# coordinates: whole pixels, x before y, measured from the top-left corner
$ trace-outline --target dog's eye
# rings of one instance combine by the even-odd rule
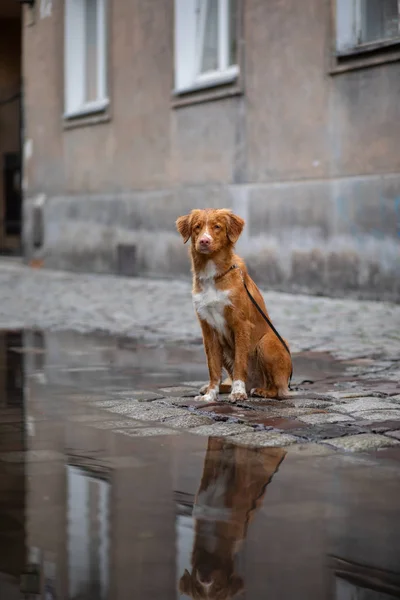
[[[221,228],[221,226],[219,225],[215,225],[215,230],[220,230]]]
[[[200,230],[200,226],[198,223],[195,227],[195,231],[199,231]]]

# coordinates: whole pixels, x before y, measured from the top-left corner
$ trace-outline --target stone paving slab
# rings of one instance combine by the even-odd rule
[[[214,423],[210,425],[205,425],[191,429],[191,432],[200,435],[208,436],[221,437],[230,436],[240,434],[247,434],[254,435],[252,429],[248,426],[243,424],[225,423]]]
[[[122,429],[118,429],[112,430],[116,433],[124,435],[131,437],[156,437],[170,435],[180,435],[180,432],[178,430],[163,428],[151,427],[146,428],[140,428]]]
[[[296,437],[286,433],[264,432],[252,432],[250,433],[243,433],[234,436],[234,441],[242,445],[270,447],[284,447],[293,444],[295,444],[300,440]]]
[[[169,427],[176,428],[181,428],[185,429],[198,428],[202,426],[209,426],[215,424],[211,418],[205,416],[192,414],[191,413],[179,416],[170,418],[165,420],[165,424]]]
[[[118,429],[138,427],[142,427],[146,426],[146,422],[140,422],[134,421],[130,419],[126,419],[124,420],[114,420],[96,421],[90,424],[96,429],[105,430],[114,430]]]
[[[313,443],[299,443],[295,444],[292,444],[284,448],[286,451],[293,456],[303,457],[320,456],[326,456],[331,454],[336,451],[332,448],[328,447],[328,445]]]
[[[118,414],[123,414],[133,419],[149,421],[162,421],[170,417],[185,416],[187,413],[184,409],[159,406],[152,408],[144,408],[141,404],[135,405],[131,404],[126,407],[112,407],[106,410],[110,412]]]
[[[160,388],[160,391],[164,392],[167,396],[172,397],[174,396],[182,398],[186,397],[190,397],[199,393],[193,387],[183,386],[172,386],[170,387]]]
[[[349,421],[353,420],[353,417],[337,413],[328,413],[324,414],[312,414],[304,416],[300,416],[298,417],[301,422],[313,425],[316,424],[333,423],[337,423]]]
[[[399,407],[396,403],[386,399],[385,400],[377,398],[365,397],[361,397],[342,405],[340,409],[341,411],[349,413],[360,413],[364,411],[373,411],[399,409]]]
[[[369,432],[378,433],[384,433],[392,431],[395,431],[400,428],[400,420],[395,420],[389,419],[385,421],[372,422],[364,421],[358,421],[359,425],[364,429]]]
[[[294,398],[293,403],[296,408],[304,408],[325,409],[335,405],[334,403],[327,400],[304,399],[298,400]]]
[[[149,402],[157,400],[164,398],[164,395],[161,393],[157,393],[147,390],[135,390],[134,392],[127,390],[125,391],[121,391],[112,393],[117,397],[122,398],[127,401],[132,400],[140,401],[145,402]]]
[[[352,416],[357,419],[361,419],[365,421],[376,422],[382,421],[386,421],[390,419],[397,419],[400,424],[400,410],[384,410],[382,411],[363,411],[352,413]]]
[[[94,408],[100,408],[98,409],[105,408],[110,408],[115,406],[122,405],[121,404],[120,400],[101,400],[99,401],[92,401],[88,403],[88,404]]]
[[[395,446],[400,445],[399,441],[390,438],[383,435],[375,434],[361,434],[359,435],[330,439],[326,443],[338,449],[353,452],[369,451],[390,446]]]

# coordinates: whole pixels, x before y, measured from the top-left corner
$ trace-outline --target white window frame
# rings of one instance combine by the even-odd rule
[[[362,42],[362,26],[363,22],[362,7],[362,0],[336,0],[336,50],[338,55],[347,54],[365,49],[396,44],[400,43],[400,20],[399,23],[399,32],[398,37],[366,42]],[[398,0],[398,8],[400,14],[400,0]]]
[[[98,79],[98,99],[89,102],[85,102],[85,61],[84,57],[85,47],[85,0],[65,0],[64,47],[64,76],[65,106],[64,119],[99,112],[107,108],[109,101],[107,93],[107,0],[97,0],[97,28],[98,50],[97,57]]]
[[[175,0],[175,18],[174,22],[175,44],[175,94],[180,94],[198,89],[212,87],[229,83],[235,81],[239,74],[239,64],[229,65],[229,0],[211,0],[219,3],[218,52],[218,69],[201,73],[202,47],[206,17],[206,2],[202,0]],[[200,10],[200,36],[197,31],[197,21]]]

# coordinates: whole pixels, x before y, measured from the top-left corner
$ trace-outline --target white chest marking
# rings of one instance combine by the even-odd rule
[[[219,522],[231,522],[233,514],[232,508],[226,507],[226,497],[228,489],[228,482],[230,471],[226,470],[210,483],[207,488],[201,491],[198,495],[194,504],[192,516],[198,520],[199,529],[202,539],[202,543],[208,552],[215,552],[218,539],[217,527]]]
[[[225,307],[231,304],[229,297],[231,291],[227,290],[218,290],[215,285],[214,278],[216,274],[215,264],[210,260],[203,272],[199,277],[202,285],[202,291],[193,295],[193,303],[196,311],[201,319],[205,320],[211,327],[220,333],[224,333],[226,326],[224,311]]]

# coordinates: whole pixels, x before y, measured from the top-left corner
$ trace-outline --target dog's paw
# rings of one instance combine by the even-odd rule
[[[232,389],[231,393],[229,397],[229,401],[233,403],[235,402],[242,401],[247,399],[247,395],[244,381],[240,380],[235,380],[232,385]]]
[[[246,393],[236,392],[232,392],[229,396],[229,402],[234,403],[241,401],[245,401],[248,398]]]
[[[250,395],[252,397],[261,398],[265,398],[265,390],[264,390],[260,388],[253,388],[252,390],[251,388]]]
[[[199,393],[199,394],[203,396],[204,395],[206,394],[209,387],[209,383],[205,384],[200,388]]]
[[[216,387],[209,389],[209,386],[206,386],[205,392],[204,395],[200,395],[195,397],[196,402],[197,401],[203,401],[208,403],[215,402],[218,398],[218,387]],[[202,392],[203,388],[199,391]]]

